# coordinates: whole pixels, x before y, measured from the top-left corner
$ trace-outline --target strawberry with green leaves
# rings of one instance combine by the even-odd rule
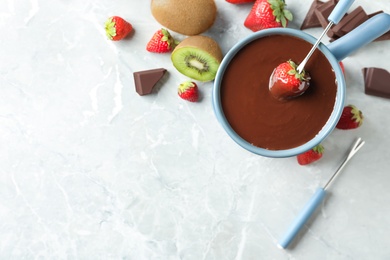
[[[297,65],[292,61],[290,60],[277,66],[274,70],[270,78],[269,87],[270,92],[272,96],[279,100],[286,100],[291,98],[296,97],[302,94],[306,91],[309,86],[310,77],[304,70],[299,74],[297,70]]]
[[[324,150],[324,147],[320,144],[310,150],[298,155],[297,156],[297,160],[300,165],[307,165],[319,160],[320,159],[322,158]]]
[[[122,18],[118,16],[113,16],[109,18],[108,18],[105,23],[105,28],[106,34],[109,39],[114,41],[118,41],[126,37],[133,29],[132,25],[128,22]]]
[[[285,9],[286,4],[285,4],[284,0],[256,0],[251,10],[244,23],[245,27],[246,27],[255,32],[263,29],[281,27],[287,27],[288,21],[292,21],[293,17],[292,13],[289,10]]]
[[[151,39],[147,44],[146,49],[147,51],[157,53],[164,53],[172,51],[177,45],[178,43],[171,35],[168,30],[167,30],[163,28],[155,32]]]
[[[352,105],[348,105],[343,108],[342,114],[336,126],[336,128],[345,130],[354,129],[360,127],[362,124],[364,119],[363,114],[356,106]]]
[[[182,83],[181,83],[178,88],[178,95],[183,99],[192,102],[197,102],[199,97],[198,88],[196,83],[191,81],[186,81]]]

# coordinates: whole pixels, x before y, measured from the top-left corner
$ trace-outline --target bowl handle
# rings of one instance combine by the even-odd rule
[[[390,15],[386,13],[380,13],[371,18],[347,34],[346,35],[327,45],[328,48],[338,61],[341,61],[351,53],[374,40],[390,30]]]

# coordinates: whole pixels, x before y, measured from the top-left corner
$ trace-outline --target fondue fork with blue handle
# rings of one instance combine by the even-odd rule
[[[287,248],[292,241],[311,216],[315,211],[317,207],[321,204],[324,199],[326,194],[326,190],[329,186],[339,174],[347,163],[365,143],[361,138],[358,138],[350,150],[348,154],[344,160],[336,171],[322,188],[318,188],[317,190],[298,215],[288,229],[283,238],[279,241],[278,246],[282,248]]]

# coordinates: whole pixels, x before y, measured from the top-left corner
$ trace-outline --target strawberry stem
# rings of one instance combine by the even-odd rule
[[[313,148],[313,151],[319,154],[322,154],[323,153],[325,149],[324,149],[323,145],[319,144]]]
[[[116,33],[115,20],[114,22],[112,17],[108,19],[107,19],[105,23],[105,29],[107,37],[111,40],[112,40],[115,35],[116,37]]]
[[[296,79],[299,79],[300,81],[304,81],[306,80],[305,75],[306,73],[303,69],[301,73],[300,74],[297,70],[297,64],[295,63],[291,60],[288,61],[288,62],[292,68],[288,73],[290,75],[294,75]]]
[[[268,0],[269,5],[270,4],[272,11],[273,9],[273,14],[275,17],[276,22],[280,22],[284,28],[285,27],[287,26],[287,20],[291,21],[293,20],[293,16],[291,12],[289,10],[285,9],[284,9],[286,5],[284,1],[282,0]]]

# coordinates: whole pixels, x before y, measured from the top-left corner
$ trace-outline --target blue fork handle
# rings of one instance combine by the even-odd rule
[[[328,20],[334,24],[338,24],[350,7],[353,4],[354,0],[340,0],[336,5],[330,15],[329,14]]]
[[[278,245],[282,248],[287,248],[288,246],[293,240],[307,221],[315,211],[317,207],[321,204],[326,194],[326,191],[322,188],[318,188],[314,195],[311,198],[304,207],[299,214],[292,223],[282,239],[279,241]]]

